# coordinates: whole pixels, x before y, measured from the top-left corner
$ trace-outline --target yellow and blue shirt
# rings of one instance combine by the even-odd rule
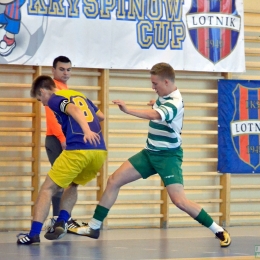
[[[101,128],[97,114],[99,110],[86,96],[79,92],[72,90],[59,90],[54,93],[48,101],[48,105],[52,111],[53,110],[56,117],[59,123],[62,127],[63,132],[66,137],[66,150],[106,150],[106,148],[103,136],[101,132]],[[85,143],[83,139],[84,134],[80,126],[73,117],[66,113],[66,108],[69,103],[73,104],[80,108],[83,112],[91,130],[92,131],[99,134],[100,138],[100,143],[96,147],[88,142]]]

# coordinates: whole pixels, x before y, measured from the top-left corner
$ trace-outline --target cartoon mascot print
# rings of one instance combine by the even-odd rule
[[[0,5],[4,5],[6,7],[5,8],[4,12],[0,14],[0,28],[5,30],[6,32],[3,38],[0,42],[0,55],[3,56],[8,56],[16,46],[15,37],[15,35],[19,33],[20,29],[21,18],[21,14],[20,10],[21,6],[25,3],[25,0],[0,0]]]

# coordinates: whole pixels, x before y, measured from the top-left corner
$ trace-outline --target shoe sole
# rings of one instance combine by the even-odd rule
[[[96,236],[94,237],[87,234],[84,234],[72,233],[80,236],[84,236],[94,239],[98,239],[99,237],[100,236]]]
[[[224,248],[227,247],[231,245],[231,241],[228,245],[222,245],[220,246]]]
[[[99,238],[99,234],[98,236],[91,236],[87,234],[81,234],[76,232],[78,231],[73,231],[69,230],[71,231],[68,230],[69,233],[81,236],[86,236],[93,239],[98,239]]]
[[[96,237],[90,236],[86,234],[84,234],[72,233],[80,236],[83,236],[88,237],[94,239],[98,239],[99,237],[100,236]]]
[[[35,243],[30,244],[32,245],[39,245],[41,243],[39,242],[35,242]]]
[[[226,244],[221,245],[222,249],[223,248],[230,246],[232,241],[228,232],[224,229],[227,234],[228,234],[230,243],[228,245]]]
[[[65,236],[67,232],[66,231],[64,228],[60,227],[56,227],[54,232],[52,233],[47,233],[43,236],[47,239],[50,240],[55,240],[60,239]]]
[[[17,245],[20,245],[18,246],[23,245],[30,245],[35,246],[33,245],[37,246],[41,243],[39,242],[35,242],[30,244],[21,243],[17,243]]]

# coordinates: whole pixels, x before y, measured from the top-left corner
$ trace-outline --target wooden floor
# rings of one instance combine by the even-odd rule
[[[0,232],[0,260],[46,260],[81,260],[86,259],[97,260],[101,259],[110,260],[167,260],[180,259],[184,260],[213,259],[223,259],[238,260],[257,259],[255,246],[259,246],[260,251],[260,227],[254,226],[248,226],[246,227],[231,227],[227,229],[231,235],[232,239],[232,244],[227,248],[220,248],[219,242],[209,230],[203,227],[158,229],[125,229],[107,230],[101,231],[101,235],[99,239],[95,240],[85,237],[69,234],[60,240],[54,241],[49,241],[44,238],[42,232],[40,245],[28,246],[16,245],[16,234],[20,232]]]

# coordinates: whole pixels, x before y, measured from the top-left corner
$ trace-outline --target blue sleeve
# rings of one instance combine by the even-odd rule
[[[98,107],[95,106],[91,100],[87,99],[87,101],[92,108],[94,109],[95,113],[99,110]]]
[[[61,112],[65,113],[65,111],[66,107],[69,102],[70,101],[66,98],[62,96],[60,96],[53,94],[49,100],[48,102],[48,106],[51,107],[49,108],[55,112],[59,113]]]

